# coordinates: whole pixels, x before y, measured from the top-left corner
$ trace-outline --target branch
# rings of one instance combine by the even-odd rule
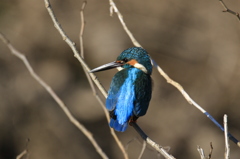
[[[230,159],[230,148],[228,134],[227,118],[227,117],[226,113],[224,116],[224,130],[225,144],[225,159]]]
[[[204,151],[200,146],[197,146],[197,149],[201,158],[202,159],[206,159]]]
[[[219,0],[220,4],[222,5],[224,9],[223,12],[227,12],[231,14],[236,16],[240,22],[240,16],[238,12],[233,11],[227,7],[225,3],[224,4],[223,0]]]
[[[194,101],[188,94],[181,85],[169,77],[161,68],[152,58],[152,64],[156,67],[159,73],[164,77],[167,82],[177,88],[190,105],[192,105],[195,107],[204,114],[217,126],[223,131],[225,131],[224,130],[223,126],[216,121],[210,114]],[[123,28],[129,36],[129,37],[132,41],[133,44],[138,47],[141,46],[133,36],[132,34],[127,27],[124,21],[123,22],[123,18],[116,5],[113,0],[109,0],[110,6],[110,13],[112,16],[112,11],[114,8],[114,12],[117,14],[120,21],[123,27]],[[228,134],[228,135],[231,141],[233,141],[239,147],[240,147],[240,143],[234,136],[229,133]]]
[[[87,70],[83,67],[84,71],[89,83],[92,90],[93,94],[96,98],[100,104],[103,109],[108,122],[109,124],[110,120],[110,119],[108,111],[107,111],[103,102],[99,96],[94,86],[93,81],[92,81],[90,76]],[[85,0],[82,5],[82,7],[80,13],[81,21],[81,25],[79,37],[80,43],[80,50],[81,56],[84,60],[84,52],[83,39],[83,35],[85,26],[84,15],[84,10],[87,2]],[[115,140],[117,144],[122,152],[125,159],[128,159],[128,155],[123,145],[117,136],[114,130],[115,129],[113,129],[109,127],[111,134]]]
[[[28,154],[28,151],[26,150],[22,151],[16,158],[17,159],[21,159],[23,156]]]
[[[46,90],[58,104],[60,107],[64,112],[72,123],[81,131],[82,131],[84,135],[88,138],[95,148],[96,150],[102,158],[107,159],[109,159],[108,158],[96,141],[90,131],[87,130],[81,123],[76,120],[63,102],[52,89],[48,84],[47,84],[36,74],[31,66],[28,61],[26,57],[12,46],[10,42],[0,33],[0,39],[4,42],[11,52],[14,55],[21,59],[23,63],[24,63],[31,75],[39,84],[43,86]]]
[[[49,0],[44,0],[45,4],[45,6],[54,24],[54,26],[60,34],[65,42],[67,43],[72,50],[74,54],[74,57],[78,59],[79,63],[80,62],[84,69],[86,69],[89,73],[90,71],[90,69],[83,59],[84,58],[80,57],[79,53],[76,48],[75,45],[75,43],[70,40],[70,39],[63,30],[61,26],[57,20],[57,19],[51,7]],[[95,75],[91,73],[92,74],[89,74],[92,79],[99,89],[105,98],[107,97],[107,93],[105,89],[103,88],[102,84],[98,81],[96,76]]]
[[[138,159],[141,159],[146,148],[146,141],[144,141],[142,145],[142,149],[139,155]]]
[[[168,154],[166,150],[163,147],[156,143],[145,134],[142,129],[138,126],[136,122],[130,122],[130,125],[133,126],[133,127],[142,138],[145,141],[156,150],[162,154],[166,159],[175,159],[172,155]]]
[[[211,159],[213,150],[212,142],[210,142],[210,151],[208,157],[208,159]]]
[[[211,159],[212,154],[213,150],[213,147],[211,141],[210,143],[210,151],[208,157],[209,158],[206,157],[203,149],[199,146],[197,146],[197,149],[201,158],[201,159]]]
[[[123,19],[123,18],[122,14],[121,14],[113,0],[109,0],[110,6],[110,16],[111,16],[113,15],[113,11],[117,14],[120,21],[124,29],[130,38],[133,43],[136,47],[142,47],[134,37],[132,33],[130,32],[125,23]]]

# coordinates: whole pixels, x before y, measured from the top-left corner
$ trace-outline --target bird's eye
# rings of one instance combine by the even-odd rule
[[[126,58],[125,57],[122,61],[122,63],[124,63],[128,62],[128,59]]]

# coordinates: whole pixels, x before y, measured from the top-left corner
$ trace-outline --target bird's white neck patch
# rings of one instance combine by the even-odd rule
[[[138,63],[138,61],[134,59],[133,59],[128,62],[126,63],[130,65],[131,65],[136,68],[140,69],[142,71],[147,74],[149,72],[147,70],[142,64]]]
[[[133,66],[136,68],[140,69],[141,70],[145,73],[147,74],[148,73],[146,68],[141,64],[137,63],[136,62]]]

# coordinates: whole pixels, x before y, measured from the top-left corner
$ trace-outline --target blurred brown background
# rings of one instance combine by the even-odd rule
[[[136,38],[168,75],[182,85],[193,99],[211,114],[220,124],[224,114],[228,114],[230,132],[240,140],[240,119],[239,115],[240,95],[240,24],[236,17],[227,13],[222,13],[223,8],[218,1],[197,0],[193,1],[184,0],[180,1],[173,0],[163,1],[151,0],[147,1],[131,0],[121,0],[115,1],[121,11],[128,26]],[[72,124],[56,103],[50,96],[31,76],[21,61],[12,55],[4,44],[0,42],[0,146],[0,159],[14,159],[26,146],[26,139],[30,139],[28,146],[30,153],[30,158],[39,159],[73,159],[78,158],[91,159],[100,157],[86,137]],[[124,158],[111,135],[103,112],[91,91],[80,64],[73,56],[72,52],[56,30],[44,6],[44,1],[20,0],[11,1],[0,1],[0,31],[5,34],[14,46],[26,55],[36,73],[45,80],[62,99],[76,118],[90,130],[102,148],[110,158]],[[153,73],[154,86],[153,97],[147,115],[139,119],[138,123],[149,136],[163,146],[171,146],[170,152],[178,159],[200,158],[196,148],[198,144],[204,148],[207,155],[209,151],[209,142],[213,143],[213,159],[224,158],[224,140],[223,133],[214,124],[195,108],[187,103],[180,93],[163,79],[155,69]],[[118,20],[116,15],[110,18],[108,1],[89,0],[85,12],[86,25],[84,35],[85,59],[91,68],[113,61],[125,49],[133,46]],[[80,19],[79,12],[83,1],[52,0],[52,6],[61,25],[72,40],[79,46],[79,36]],[[130,126],[126,133],[116,133],[127,148],[130,158],[137,158],[141,150],[140,137]],[[116,70],[98,73],[97,75],[107,89]],[[143,159],[160,158],[156,151],[148,146],[143,155]],[[240,12],[240,1],[225,1],[230,9]],[[236,145],[231,142],[231,158],[239,158],[240,152]]]

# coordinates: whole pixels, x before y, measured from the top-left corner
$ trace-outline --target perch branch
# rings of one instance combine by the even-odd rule
[[[81,8],[80,14],[81,20],[81,24],[79,37],[80,43],[80,54],[83,59],[84,59],[84,49],[83,40],[83,36],[85,25],[84,14],[84,10],[87,3],[88,2],[84,1]],[[103,102],[99,96],[94,86],[93,81],[92,81],[90,76],[87,70],[83,67],[84,71],[89,83],[92,90],[93,94],[96,98],[100,104],[103,109],[108,122],[109,124],[110,119],[108,111],[107,111]],[[115,129],[113,129],[109,127],[111,134],[115,140],[117,144],[122,152],[125,159],[128,159],[128,155],[123,145],[117,136],[114,130]]]
[[[9,49],[11,53],[17,57],[22,60],[22,61],[25,65],[33,78],[42,86],[46,89],[46,90],[58,104],[60,107],[64,112],[72,123],[81,131],[82,131],[84,135],[88,138],[95,148],[96,150],[102,158],[107,159],[109,159],[108,158],[96,141],[90,131],[87,130],[81,123],[77,121],[77,119],[73,117],[73,116],[66,106],[63,102],[52,89],[49,85],[42,80],[35,72],[28,61],[24,54],[23,54],[14,48],[8,40],[0,32],[0,38],[6,45]]]
[[[130,122],[130,124],[137,132],[142,138],[145,141],[156,150],[162,154],[166,159],[175,159],[172,155],[168,154],[166,150],[163,147],[156,143],[145,134],[142,129],[138,126],[136,122]]]
[[[225,131],[224,130],[223,126],[216,121],[210,114],[194,101],[183,88],[180,84],[170,78],[161,68],[152,58],[152,64],[156,67],[159,73],[164,77],[167,82],[175,87],[180,91],[183,96],[188,102],[189,104],[194,106],[195,107],[204,114],[217,126],[223,131]],[[119,11],[116,5],[113,0],[109,0],[110,6],[110,15],[112,15],[113,9],[116,14],[117,14],[122,25],[124,29],[129,36],[132,41],[133,44],[138,47],[142,47],[141,46],[133,36],[129,29],[127,27],[124,21],[123,22],[123,17]],[[234,136],[229,133],[228,132],[229,139],[235,143],[239,147],[240,147],[240,143]]]

